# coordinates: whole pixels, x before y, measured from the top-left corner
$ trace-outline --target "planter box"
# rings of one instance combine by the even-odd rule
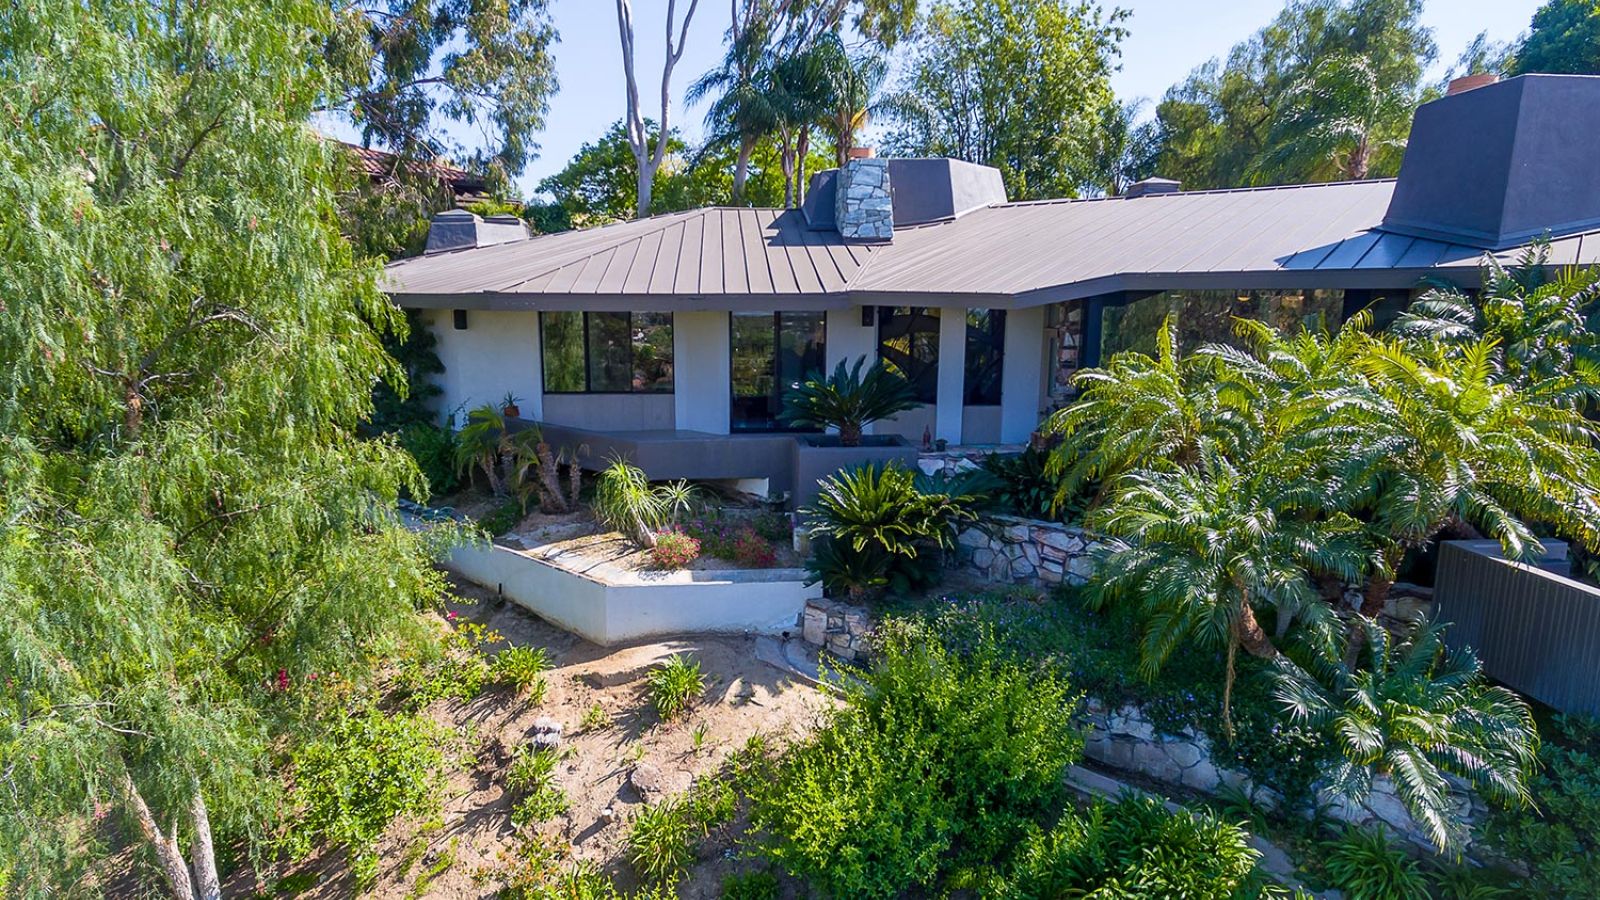
[[[794,503],[797,508],[811,504],[820,492],[819,481],[841,470],[865,463],[897,463],[916,472],[919,451],[899,435],[882,435],[864,436],[860,447],[842,447],[835,435],[807,435],[795,437],[791,469],[794,477]]]
[[[776,634],[796,628],[807,601],[821,597],[821,584],[806,586],[804,569],[644,572],[601,578],[499,544],[457,547],[445,567],[490,590],[500,590],[507,598],[548,621],[603,646],[667,635],[690,633],[747,633]]]

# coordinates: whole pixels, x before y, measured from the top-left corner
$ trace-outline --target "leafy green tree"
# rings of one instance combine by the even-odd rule
[[[1279,666],[1279,697],[1293,716],[1323,728],[1338,741],[1341,759],[1327,774],[1335,791],[1359,799],[1369,794],[1375,774],[1390,776],[1401,800],[1441,851],[1462,845],[1464,824],[1451,814],[1451,788],[1446,775],[1461,778],[1488,797],[1505,804],[1524,805],[1532,801],[1526,786],[1540,744],[1530,709],[1512,690],[1489,684],[1471,650],[1446,651],[1438,624],[1421,623],[1404,638],[1396,638],[1375,622],[1365,622],[1366,665],[1357,670],[1321,657],[1312,662],[1309,675],[1285,659]]]
[[[0,220],[0,359],[0,639],[0,772],[0,825],[14,889],[38,897],[77,880],[110,849],[95,817],[117,812],[150,848],[174,898],[219,897],[213,837],[252,844],[273,818],[272,745],[304,725],[312,674],[338,671],[355,679],[417,624],[416,609],[442,593],[427,538],[404,529],[392,509],[399,490],[425,491],[411,460],[390,442],[354,439],[376,379],[401,377],[379,341],[405,322],[378,289],[376,264],[358,260],[337,229],[337,150],[305,128],[314,108],[345,89],[320,64],[338,23],[326,4],[305,0],[167,6],[27,0],[0,11],[0,203],[23,214]]]
[[[1529,33],[1512,55],[1510,74],[1545,73],[1600,75],[1600,0],[1549,0],[1534,13]]]
[[[1420,101],[1421,78],[1437,52],[1429,31],[1420,24],[1421,0],[1294,0],[1266,27],[1232,49],[1226,60],[1213,60],[1195,70],[1185,81],[1169,90],[1156,109],[1159,147],[1155,171],[1197,189],[1328,180],[1338,175],[1325,157],[1280,155],[1275,159],[1263,159],[1275,148],[1290,146],[1296,132],[1311,137],[1313,131],[1329,136],[1348,130],[1339,124],[1340,109],[1359,109],[1361,92],[1342,88],[1320,104],[1307,102],[1317,93],[1315,75],[1322,67],[1324,81],[1337,80],[1326,62],[1343,56],[1368,62],[1373,93],[1380,97],[1409,95]],[[1381,157],[1368,175],[1392,175],[1398,168],[1399,154]],[[1293,112],[1287,98],[1301,85],[1302,110]],[[1379,132],[1374,136],[1404,139],[1405,131],[1391,135]]]
[[[552,50],[559,37],[548,16],[548,0],[511,0],[485,4],[471,0],[334,0],[334,27],[323,34],[327,61],[348,79],[322,100],[324,108],[346,114],[361,131],[364,142],[378,144],[409,159],[430,160],[443,153],[459,155],[470,168],[489,170],[506,177],[518,175],[539,148],[533,138],[543,127],[549,99],[558,89]],[[445,132],[452,122],[495,137],[489,147],[465,148],[455,145]]]
[[[539,190],[552,196],[576,227],[626,220],[633,217],[638,208],[636,166],[623,123],[619,121],[597,141],[584,144],[563,169],[540,182]],[[656,173],[650,213],[686,208],[675,204],[685,194],[680,186],[672,183],[686,167],[684,157],[688,148],[674,131],[667,139],[668,156]],[[651,142],[657,139],[653,123],[647,123],[651,129]]]
[[[1105,105],[1091,148],[1091,162],[1085,187],[1088,192],[1108,196],[1120,196],[1135,182],[1154,174],[1155,131],[1153,123],[1141,123],[1137,121],[1147,102],[1140,100]]]
[[[1301,171],[1318,180],[1358,180],[1367,178],[1374,167],[1381,171],[1398,171],[1398,161],[1418,99],[1413,85],[1382,82],[1378,67],[1364,57],[1340,54],[1323,59],[1308,73],[1288,89],[1282,101],[1285,112],[1276,119],[1267,135],[1268,147],[1255,166],[1270,172]]]
[[[1107,14],[1091,2],[1068,4],[1052,0],[942,0],[931,9],[888,108],[898,127],[885,142],[896,152],[906,155],[948,156],[999,168],[1013,200],[1073,196],[1092,173],[1092,136],[1098,132],[1104,110],[1114,103],[1109,79],[1124,31],[1120,24],[1127,14],[1119,8]]]

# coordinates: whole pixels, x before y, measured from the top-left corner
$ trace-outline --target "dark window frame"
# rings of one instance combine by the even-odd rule
[[[1005,336],[1007,311],[1003,309],[988,308],[980,309],[963,310],[966,321],[962,400],[964,406],[1002,406],[1005,357]],[[976,393],[974,381],[979,374],[974,371],[974,343],[981,347],[986,344],[993,352],[991,365],[994,370],[993,400],[984,395],[974,399]],[[986,333],[982,342],[974,341],[974,329],[970,322],[970,312],[981,311],[987,315]]]
[[[540,370],[540,385],[542,394],[559,396],[602,395],[625,395],[672,396],[676,390],[675,321],[672,311],[644,311],[656,315],[666,315],[667,327],[673,330],[674,344],[672,388],[663,390],[659,389],[597,390],[592,387],[592,370],[590,356],[590,310],[541,310],[539,314]],[[581,317],[582,366],[584,388],[580,390],[554,390],[547,387],[547,353],[545,317],[552,313],[578,313]],[[630,371],[635,365],[635,344],[631,337],[633,332],[635,311],[622,311],[627,317],[629,337],[628,350]],[[606,311],[616,315],[617,311]]]
[[[809,434],[820,433],[823,429],[813,428],[800,428],[783,425],[775,413],[770,426],[737,425],[733,420],[739,397],[736,393],[733,375],[734,355],[734,327],[736,312],[730,312],[728,316],[729,351],[729,432],[735,434]],[[818,315],[822,317],[822,339],[819,345],[823,362],[821,369],[825,377],[827,368],[827,312],[815,310],[777,310],[770,313],[760,313],[770,317],[771,321],[773,351],[770,360],[775,386],[778,380],[777,368],[782,346],[782,316],[786,314],[793,315]],[[755,310],[743,313],[748,316]],[[809,376],[808,372],[801,377]]]
[[[907,306],[903,307],[882,307],[878,309],[876,335],[877,341],[876,350],[878,359],[893,363],[885,353],[885,331],[896,318],[902,317],[910,319],[929,318],[935,323],[931,331],[933,337],[933,359],[921,362],[920,371],[912,372],[902,371],[917,393],[917,403],[924,405],[933,405],[937,403],[939,370],[941,360],[939,350],[941,323],[945,310],[938,307]],[[926,393],[921,382],[931,377],[932,383],[932,394],[924,400]],[[917,343],[913,340],[908,343],[908,348],[914,353]]]

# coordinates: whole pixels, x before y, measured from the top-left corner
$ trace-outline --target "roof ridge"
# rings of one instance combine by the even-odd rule
[[[1103,202],[1136,199],[1151,199],[1208,195],[1267,192],[1340,187],[1389,183],[1393,183],[1398,179],[1392,177],[1388,178],[1365,179],[1297,184],[1269,185],[1179,191],[1149,194],[1142,197],[1132,198],[1120,195],[1112,196],[1009,201],[1005,203],[990,204],[987,208],[1019,207]]]

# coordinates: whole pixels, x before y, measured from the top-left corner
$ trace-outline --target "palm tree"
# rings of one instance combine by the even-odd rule
[[[846,165],[857,134],[867,125],[869,115],[876,110],[881,92],[886,81],[888,69],[886,59],[881,55],[865,50],[849,53],[836,33],[825,36],[822,48],[832,107],[821,124],[834,143],[836,165],[841,168]]]
[[[1169,317],[1159,333],[1156,357],[1132,351],[1113,356],[1104,368],[1081,371],[1074,380],[1081,392],[1074,403],[1051,414],[1041,427],[1043,434],[1062,437],[1047,465],[1047,474],[1057,479],[1057,505],[1095,482],[1110,485],[1118,475],[1140,467],[1165,471],[1195,467],[1207,456],[1228,455],[1249,437],[1251,430],[1219,402],[1214,361],[1200,357],[1179,357],[1176,340],[1176,323]]]
[[[707,150],[736,143],[738,149],[732,188],[732,198],[735,205],[743,202],[751,158],[758,144],[776,131],[779,116],[769,89],[765,69],[772,35],[773,13],[770,0],[745,0],[743,9],[736,6],[725,54],[718,67],[706,73],[690,85],[684,98],[690,106],[714,97],[706,113]]]
[[[1268,181],[1319,180],[1356,180],[1368,178],[1380,151],[1403,148],[1417,99],[1407,85],[1385,83],[1377,67],[1365,57],[1341,54],[1324,59],[1305,77],[1290,87],[1281,102],[1286,111],[1274,124],[1268,135],[1268,149],[1252,167]]]
[[[867,358],[863,355],[857,358],[853,367],[847,369],[847,361],[841,360],[831,375],[815,372],[785,395],[780,421],[799,428],[837,428],[841,446],[851,447],[860,445],[863,428],[871,423],[919,406],[914,390],[903,376],[879,359],[863,375],[862,370]]]
[[[1137,606],[1144,624],[1140,642],[1143,665],[1152,675],[1185,642],[1227,649],[1223,710],[1224,733],[1232,737],[1231,698],[1237,649],[1267,660],[1279,651],[1258,621],[1258,610],[1275,609],[1280,616],[1295,612],[1323,645],[1331,642],[1333,631],[1329,608],[1317,603],[1311,576],[1319,572],[1354,578],[1365,555],[1359,523],[1341,513],[1327,514],[1304,501],[1315,494],[1316,465],[1303,454],[1269,450],[1239,467],[1216,455],[1190,470],[1131,472],[1118,479],[1113,500],[1089,516],[1087,527],[1110,541],[1091,581],[1089,596],[1095,606],[1126,602]]]
[[[1483,260],[1482,289],[1475,300],[1451,284],[1439,284],[1417,299],[1390,327],[1395,335],[1422,342],[1464,347],[1488,338],[1497,342],[1498,380],[1523,388],[1552,379],[1571,378],[1569,397],[1574,405],[1592,400],[1600,393],[1600,287],[1600,270],[1564,268],[1552,278],[1547,272],[1550,244],[1541,240],[1523,250],[1514,266],[1507,268],[1487,254]]]
[[[1403,638],[1397,638],[1372,621],[1364,622],[1367,666],[1359,670],[1319,655],[1306,671],[1285,658],[1278,663],[1277,696],[1293,716],[1335,736],[1342,757],[1329,774],[1332,789],[1359,801],[1370,791],[1374,774],[1389,775],[1412,817],[1424,826],[1440,851],[1459,844],[1464,825],[1451,814],[1449,775],[1463,779],[1489,798],[1510,803],[1529,803],[1526,779],[1534,763],[1539,741],[1529,707],[1511,690],[1488,684],[1471,649],[1446,652],[1441,639],[1442,627],[1425,621]]]
[[[475,466],[485,474],[488,486],[495,497],[506,493],[497,468],[499,454],[504,449],[505,421],[501,411],[488,403],[468,412],[468,422],[457,435],[456,464],[459,471],[468,471]]]
[[[1148,102],[1141,98],[1132,101],[1108,103],[1102,110],[1100,126],[1093,136],[1089,182],[1084,188],[1105,196],[1121,196],[1132,183],[1152,173],[1158,145],[1155,123],[1138,124],[1137,120]]]

